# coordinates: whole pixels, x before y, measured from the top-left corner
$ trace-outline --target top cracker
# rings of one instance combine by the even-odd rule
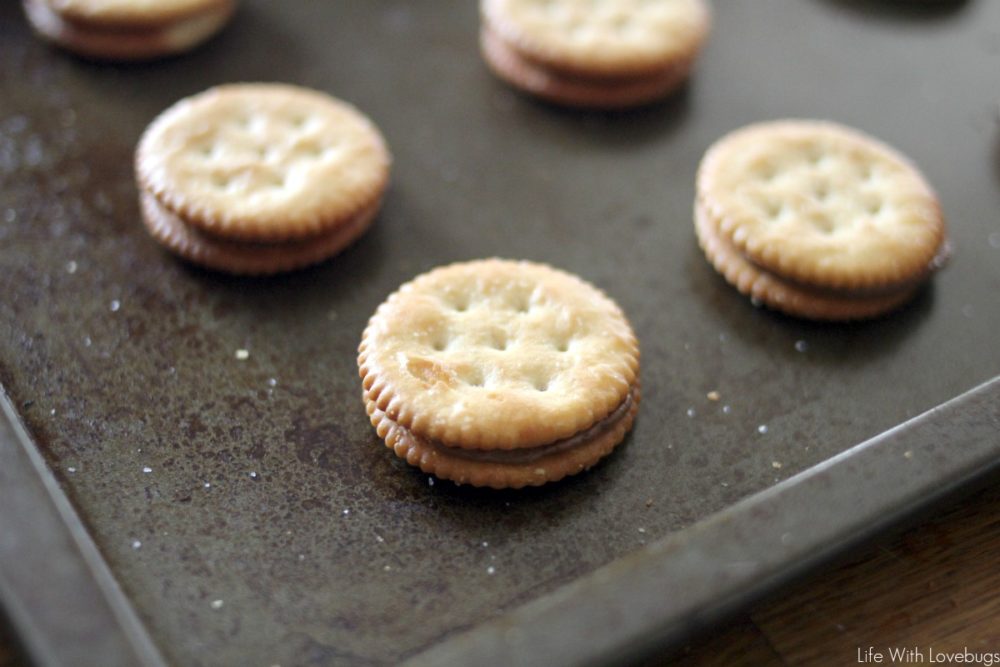
[[[233,240],[265,241],[307,237],[334,228],[377,204],[387,184],[390,159],[385,143],[375,126],[352,106],[319,92],[283,84],[237,84],[217,87],[179,102],[160,115],[144,133],[135,156],[138,182],[166,207],[191,225]]]
[[[106,27],[152,28],[203,15],[206,12],[227,6],[231,0],[43,0],[41,1],[66,20],[80,23],[100,25]]]
[[[711,15],[704,0],[483,0],[483,11],[489,25],[527,57],[552,68],[589,76],[640,76],[653,73],[693,59],[707,36]]]
[[[364,333],[359,353],[359,367],[367,397],[393,420],[419,436],[473,449],[515,449],[543,445],[571,436],[605,418],[628,398],[636,381],[639,363],[638,343],[621,309],[600,291],[577,277],[541,264],[492,259],[456,264],[433,270],[404,285],[376,310]]]
[[[833,123],[816,121],[779,121],[748,126],[722,138],[706,154],[698,173],[697,200],[721,231],[750,261],[777,275],[802,284],[831,289],[872,290],[919,281],[930,271],[943,246],[945,226],[937,197],[919,171],[904,157],[884,144],[861,133]]]

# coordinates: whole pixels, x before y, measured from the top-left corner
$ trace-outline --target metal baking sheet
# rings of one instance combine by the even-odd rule
[[[897,517],[922,503],[881,480],[904,465],[891,449],[854,446],[1000,373],[1000,159],[997,147],[995,72],[1000,64],[1000,4],[979,0],[919,8],[877,1],[772,0],[715,3],[715,30],[692,83],[667,103],[625,114],[574,113],[524,99],[492,78],[478,58],[474,3],[275,3],[247,0],[226,32],[196,53],[147,66],[111,66],[79,61],[34,40],[14,2],[0,7],[0,379],[26,435],[0,439],[5,448],[27,440],[69,501],[61,517],[87,529],[70,550],[93,548],[109,575],[94,584],[139,656],[184,665],[390,664],[429,651],[462,651],[490,638],[490,620],[528,614],[609,571],[643,573],[648,556],[663,564],[692,551],[644,547],[697,539],[696,524],[764,491],[782,517],[800,518],[808,505],[775,489],[809,489],[797,475],[838,456],[867,465],[834,479],[841,492],[856,495],[869,517]],[[361,409],[354,351],[367,316],[400,283],[440,263],[483,256],[527,257],[571,270],[605,289],[628,313],[642,343],[644,402],[635,430],[610,459],[585,475],[540,489],[498,493],[438,483],[400,463],[378,442]],[[753,308],[710,269],[694,242],[691,214],[695,168],[704,149],[721,134],[750,121],[790,116],[828,118],[864,129],[910,154],[939,191],[956,249],[953,263],[908,308],[876,322],[834,326],[800,322]],[[315,269],[269,279],[234,279],[187,267],[162,252],[141,230],[131,164],[135,143],[148,121],[175,100],[219,82],[278,79],[326,90],[359,106],[382,127],[395,157],[392,188],[374,229],[344,255]],[[956,465],[914,455],[904,463],[945,487],[987,472],[998,442],[938,452]],[[601,637],[646,647],[684,635],[662,624]],[[802,569],[812,551],[780,551],[767,583]],[[828,550],[854,534],[832,517],[823,542]],[[708,599],[717,610],[751,598],[727,589]],[[716,538],[729,547],[740,544],[740,531],[723,529]]]

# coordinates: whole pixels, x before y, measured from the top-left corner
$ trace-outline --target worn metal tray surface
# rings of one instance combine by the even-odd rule
[[[515,94],[489,76],[477,53],[477,15],[472,2],[248,2],[225,33],[194,54],[145,66],[107,66],[73,59],[32,39],[15,2],[0,5],[0,377],[23,424],[166,660],[187,665],[383,664],[412,656],[575,580],[827,459],[1000,373],[1000,170],[995,123],[1000,65],[1000,3],[978,0],[920,11],[884,1],[750,0],[717,2],[715,29],[692,84],[667,103],[625,114],[578,113],[552,108]],[[354,350],[371,311],[400,283],[438,264],[485,255],[534,259],[574,272],[606,290],[627,311],[642,343],[644,404],[634,431],[614,455],[587,474],[539,489],[498,493],[437,482],[397,461],[378,441],[361,408]],[[812,325],[753,308],[713,272],[696,246],[691,221],[694,175],[702,151],[722,133],[748,122],[787,116],[829,118],[859,127],[900,148],[919,163],[940,194],[956,249],[953,263],[908,308],[874,323]],[[161,251],[140,228],[131,160],[145,124],[173,101],[217,83],[278,79],[326,90],[359,106],[382,127],[395,157],[391,192],[372,232],[341,256],[314,269],[267,279],[236,279],[190,268]],[[933,459],[872,456],[864,475],[841,479],[869,510],[893,499],[879,474],[906,464],[933,480]],[[781,509],[795,516],[794,498]]]

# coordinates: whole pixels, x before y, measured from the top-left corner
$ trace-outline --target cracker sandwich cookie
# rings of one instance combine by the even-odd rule
[[[236,0],[22,0],[26,16],[36,32],[44,38],[67,50],[89,58],[125,61],[150,59],[185,52],[207,40],[227,24],[236,7]]]
[[[209,268],[239,274],[264,274],[296,269],[331,257],[363,234],[377,213],[388,182],[390,157],[383,138],[371,121],[351,106],[320,92],[283,84],[234,84],[217,87],[176,103],[152,122],[139,142],[135,165],[144,223],[153,237],[182,258]]]
[[[590,468],[619,444],[632,425],[640,401],[638,344],[629,323],[617,305],[596,288],[574,276],[541,264],[493,259],[454,264],[432,270],[403,285],[378,308],[363,333],[358,360],[364,400],[372,425],[396,455],[424,471],[460,484],[498,488],[519,488],[554,481]]]
[[[933,271],[943,266],[949,253],[944,219],[935,193],[915,166],[892,148],[858,131],[829,122],[788,120],[751,125],[725,136],[708,150],[699,167],[694,215],[697,237],[710,262],[731,284],[755,301],[790,315],[819,320],[849,320],[875,317],[907,303]]]
[[[639,106],[666,96],[686,80],[709,31],[710,13],[705,0],[481,0],[481,48],[484,58],[494,73],[514,86],[554,103],[578,107],[612,109]]]

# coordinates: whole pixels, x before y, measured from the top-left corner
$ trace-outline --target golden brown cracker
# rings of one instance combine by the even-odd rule
[[[607,109],[630,108],[653,102],[669,94],[687,78],[690,62],[679,63],[671,68],[654,74],[637,77],[613,79],[591,79],[547,69],[527,59],[503,42],[493,30],[484,27],[481,33],[480,44],[484,59],[494,73],[515,87],[556,104],[584,108]]]
[[[359,370],[367,395],[390,419],[417,435],[453,446],[480,449],[516,449],[544,445],[573,435],[607,416],[626,399],[638,378],[639,345],[622,311],[603,293],[577,277],[541,264],[494,259],[451,264],[421,275],[401,287],[377,309],[364,332],[359,350]]]
[[[100,12],[86,18],[69,17],[59,12],[60,4],[50,0],[23,0],[22,4],[27,18],[37,34],[58,46],[83,57],[102,60],[129,61],[147,60],[185,52],[201,44],[223,28],[229,21],[236,6],[234,0],[215,0],[194,5],[200,9],[200,13],[180,16],[171,21],[159,20],[138,21],[132,24],[116,22],[110,19],[104,21]]]
[[[705,0],[481,0],[482,21],[497,33],[502,40],[528,59],[553,70],[591,77],[611,77],[653,75],[671,67],[679,61],[691,61],[702,47],[710,26],[710,12]]]
[[[518,88],[554,103],[583,108],[623,109],[646,104],[670,94],[686,80],[708,34],[710,15],[704,0],[481,0],[481,22],[480,45],[484,59],[496,75]]]
[[[916,168],[893,149],[852,129],[821,121],[779,121],[752,125],[725,136],[708,150],[697,173],[697,201],[725,238],[757,267],[787,280],[824,289],[847,290],[889,289],[924,278],[934,267],[945,240],[945,224],[936,195]]]
[[[154,195],[162,205],[190,225],[233,241],[282,241],[318,235],[354,218],[380,200],[388,183],[390,157],[382,136],[371,122],[355,108],[323,93],[285,84],[231,84],[217,87],[176,103],[154,120],[142,137],[136,155],[136,174],[141,187]]]

